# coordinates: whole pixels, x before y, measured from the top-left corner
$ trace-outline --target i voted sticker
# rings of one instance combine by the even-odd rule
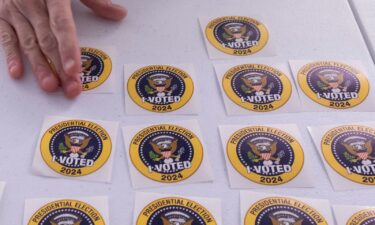
[[[136,222],[136,225],[218,225],[214,217],[209,210],[197,202],[189,199],[178,197],[167,197],[165,198],[158,199],[148,204],[140,213]]]
[[[375,154],[374,150],[375,142],[375,129],[373,128],[362,125],[346,125],[334,128],[328,131],[323,137],[321,143],[321,148],[322,154],[325,160],[330,166],[332,169],[345,178],[354,182],[366,185],[375,185]]]
[[[305,203],[301,201],[295,199],[284,197],[269,197],[260,200],[250,206],[245,216],[244,225],[252,224],[261,225],[281,225],[285,224],[296,225],[328,225],[326,220],[317,210]]]
[[[241,56],[245,56],[254,54],[260,51],[265,47],[267,43],[269,38],[269,34],[267,29],[265,25],[259,21],[255,19],[249,17],[239,16],[225,16],[214,19],[208,23],[205,30],[205,34],[207,39],[214,47],[220,51],[230,55]]]
[[[108,78],[110,76],[112,69],[112,61],[109,55],[103,51],[95,48],[87,47],[81,47],[81,62],[82,68],[81,77],[82,87],[83,91],[91,90],[96,88],[103,84]]]
[[[354,107],[362,103],[368,96],[370,87],[367,77],[359,70],[349,65],[343,63],[331,61],[319,61],[306,64],[298,71],[297,79],[301,89],[311,100],[323,106],[335,109],[345,109]]]
[[[65,176],[76,177],[88,175],[98,170],[106,163],[110,156],[112,151],[112,144],[110,136],[106,130],[103,127],[96,123],[84,120],[66,120],[55,124],[47,129],[41,138],[40,147],[40,153],[45,163],[55,172]]]
[[[302,170],[304,163],[304,153],[299,141],[285,131],[275,128],[263,126],[251,126],[236,131],[229,139],[226,146],[227,156],[232,166],[244,177],[256,183],[267,185],[277,185],[284,184],[294,179]]]
[[[366,209],[358,212],[351,216],[351,218],[347,221],[346,225],[368,225],[375,224],[375,209]]]
[[[163,183],[173,183],[185,180],[193,175],[199,168],[203,159],[203,147],[200,140],[192,131],[180,126],[168,124],[161,124],[148,127],[138,132],[134,137],[130,143],[129,152],[131,161],[137,170],[146,177],[152,180]]]
[[[243,64],[231,68],[225,73],[222,79],[222,83],[223,89],[227,96],[236,104],[248,110],[259,112],[267,112],[279,109],[286,104],[290,97],[292,92],[292,88],[290,80],[284,73],[277,69],[266,65],[258,64]]]
[[[149,65],[141,68],[132,73],[127,82],[127,90],[130,97],[136,104],[146,110],[153,112],[163,113],[175,111],[186,105],[192,97],[194,92],[194,84],[190,75],[183,70],[174,66],[166,65]]]
[[[28,225],[104,225],[106,224],[102,216],[99,211],[92,206],[84,202],[76,200],[62,199],[64,200],[60,200],[48,203],[39,209],[32,215],[27,224]]]

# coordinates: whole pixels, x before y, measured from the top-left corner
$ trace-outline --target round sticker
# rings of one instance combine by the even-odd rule
[[[359,212],[358,212],[351,217],[346,224],[347,225],[370,225],[375,224],[375,210],[373,209],[367,209]]]
[[[282,225],[286,224],[295,225],[328,225],[324,217],[316,210],[307,204],[303,202],[294,199],[282,197],[270,197],[261,200],[252,205],[247,212],[245,218],[244,224],[259,225]]]
[[[324,136],[321,144],[323,156],[328,164],[338,173],[345,178],[357,183],[368,185],[375,185],[375,152],[373,151],[375,144],[375,129],[369,127],[358,125],[347,125],[334,128],[327,132]]]
[[[89,121],[79,120],[66,120],[58,123],[52,126],[46,131],[41,140],[40,149],[42,157],[46,164],[54,171],[65,176],[75,177],[88,175],[100,169],[107,162],[112,150],[112,146],[110,136],[104,128],[97,124]]]
[[[262,126],[250,126],[237,131],[231,136],[227,144],[227,155],[230,162],[235,169],[243,176],[251,181],[261,184],[268,185],[278,185],[286,183],[295,178],[301,172],[304,162],[304,154],[301,146],[297,140],[289,134],[281,130],[275,128]]]
[[[137,220],[136,225],[215,225],[217,224],[213,216],[205,207],[194,201],[187,199],[176,197],[169,197],[156,200],[147,205],[141,212]]]
[[[165,65],[152,65],[150,66],[142,67],[133,73],[128,80],[127,87],[130,98],[139,106],[149,111],[162,113],[174,111],[181,108],[188,103],[192,96],[194,91],[194,84],[192,79],[188,73],[176,67]]]
[[[168,124],[162,124],[149,127],[144,129],[135,135],[130,144],[130,157],[133,164],[138,171],[148,178],[158,182],[167,183],[179,182],[188,178],[194,174],[200,167],[203,157],[203,147],[198,137],[192,132],[182,127]]]
[[[217,49],[227,54],[238,56],[244,56],[253,54],[259,51],[264,48],[268,41],[269,37],[268,31],[265,25],[258,21],[252,18],[240,16],[228,16],[224,17],[217,18],[209,22],[205,30],[206,36],[209,42]]]
[[[259,112],[266,112],[275,110],[283,106],[290,98],[292,90],[289,78],[282,72],[276,69],[266,65],[256,64],[246,64],[242,65],[236,66],[227,71],[223,78],[222,83],[224,91],[229,98],[236,104],[248,110]]]
[[[367,98],[369,91],[369,84],[367,78],[363,73],[348,65],[342,63],[330,61],[322,61],[306,64],[298,73],[298,82],[302,90],[309,98],[323,106],[336,109],[342,109],[351,108],[360,104]]]
[[[105,82],[111,73],[112,69],[112,62],[110,57],[104,52],[96,48],[82,47],[81,50],[81,57],[82,69],[81,76],[82,86],[84,91],[91,90],[99,86]]]
[[[40,208],[29,220],[28,225],[105,225],[105,221],[99,212],[92,206],[86,203],[80,201],[74,200],[61,200],[49,203]]]

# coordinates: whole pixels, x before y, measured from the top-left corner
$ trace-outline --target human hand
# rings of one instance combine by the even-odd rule
[[[0,0],[0,38],[5,54],[8,68],[10,76],[15,79],[19,79],[23,76],[24,70],[24,66],[22,60],[22,53],[24,54],[31,65],[33,73],[41,89],[47,92],[52,92],[57,90],[61,85],[66,96],[70,98],[78,96],[81,91],[81,83],[80,79],[81,65],[80,50],[76,33],[76,29],[71,8],[71,0]],[[126,9],[118,5],[111,3],[111,0],[81,0],[81,2],[91,9],[97,15],[110,20],[120,20],[124,18],[127,13]],[[51,68],[51,64],[53,65],[57,74]]]

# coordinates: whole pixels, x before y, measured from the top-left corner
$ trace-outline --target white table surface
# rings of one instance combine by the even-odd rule
[[[82,43],[100,45],[115,45],[118,51],[116,67],[113,76],[117,77],[116,95],[83,95],[74,101],[66,100],[61,93],[48,96],[39,91],[29,72],[23,81],[17,82],[11,80],[6,74],[6,67],[1,57],[0,74],[0,179],[8,183],[3,200],[0,205],[0,224],[21,224],[25,198],[106,195],[110,196],[110,224],[115,225],[131,224],[135,190],[131,187],[122,139],[118,138],[113,178],[113,184],[90,183],[60,179],[53,179],[35,176],[30,172],[32,159],[42,120],[45,115],[55,115],[84,117],[96,119],[121,121],[121,124],[140,124],[146,122],[170,122],[187,119],[197,119],[200,123],[205,143],[215,174],[215,181],[211,183],[148,189],[144,191],[176,194],[190,196],[217,197],[223,199],[223,225],[240,225],[239,190],[230,190],[217,128],[219,124],[274,123],[297,123],[307,146],[306,153],[308,160],[312,160],[315,166],[314,174],[316,189],[264,189],[256,191],[328,199],[334,204],[344,204],[375,205],[374,190],[358,190],[351,192],[334,192],[306,129],[308,125],[375,120],[374,113],[314,113],[254,116],[248,117],[227,117],[224,108],[212,64],[207,55],[197,20],[198,16],[206,14],[223,15],[234,14],[254,16],[261,15],[267,24],[277,47],[279,60],[284,63],[289,59],[361,59],[368,68],[371,76],[375,76],[375,71],[370,56],[348,4],[346,0],[178,0],[125,0],[129,10],[129,17],[123,23],[113,24],[93,17],[81,6],[74,4],[79,36]],[[184,63],[193,63],[196,68],[201,99],[202,111],[199,116],[177,116],[131,117],[124,114],[122,87],[122,63]]]
[[[370,52],[372,56],[374,63],[375,61],[375,12],[374,14],[375,8],[375,1],[371,0],[349,0],[350,5],[351,4],[352,8],[360,27],[365,40],[368,46]]]

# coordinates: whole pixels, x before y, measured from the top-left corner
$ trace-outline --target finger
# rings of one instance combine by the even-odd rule
[[[121,20],[126,17],[127,13],[127,9],[119,5],[115,4],[112,3],[111,0],[82,0],[80,1],[88,7],[88,8],[92,9],[94,13],[103,18],[116,21]]]
[[[71,98],[76,96],[80,93],[81,87],[80,80],[76,79],[76,77],[67,76],[63,68],[60,55],[57,44],[57,41],[50,27],[49,18],[46,7],[42,2],[37,1],[28,5],[28,9],[26,13],[35,31],[38,41],[39,46],[42,51],[47,58],[52,62],[53,67],[60,78],[62,85],[64,91],[66,96]]]
[[[40,86],[43,90],[47,92],[51,92],[57,90],[59,85],[59,81],[50,68],[48,63],[40,50],[38,46],[36,37],[34,31],[31,26],[21,13],[17,12],[13,12],[11,17],[11,21],[13,25],[19,40],[20,45],[24,53],[28,59],[32,67],[33,72]]]
[[[81,69],[81,64],[80,51],[77,37],[76,33],[76,29],[71,9],[71,4],[70,0],[48,0],[46,2],[50,20],[50,24],[52,31],[56,38],[59,51],[64,71],[66,75],[77,79],[80,75]]]
[[[0,20],[0,38],[4,51],[8,67],[9,74],[10,74],[12,78],[17,79],[21,78],[23,76],[24,66],[23,68],[22,58],[18,43],[18,39],[13,29],[9,24],[9,23],[1,19]]]

